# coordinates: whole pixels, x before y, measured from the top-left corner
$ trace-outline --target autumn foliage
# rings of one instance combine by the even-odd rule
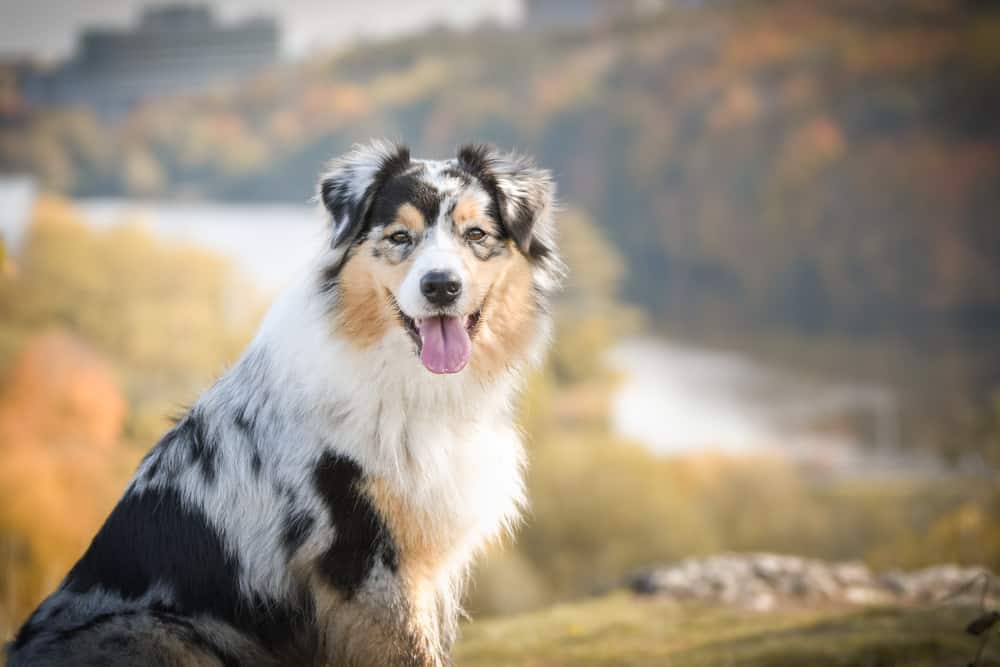
[[[492,552],[478,572],[470,606],[479,612],[523,609],[613,586],[632,569],[651,561],[730,549],[784,550],[820,557],[859,558],[881,567],[952,560],[1000,567],[1000,453],[1000,94],[1000,14],[990,2],[779,0],[696,3],[636,22],[559,33],[435,32],[290,64],[234,89],[149,103],[111,124],[81,109],[30,110],[0,94],[0,171],[33,173],[46,190],[66,194],[306,201],[324,161],[372,135],[406,139],[416,155],[448,156],[464,140],[520,146],[554,171],[567,207],[559,219],[571,277],[557,309],[558,342],[545,369],[530,379],[520,412],[532,462],[527,480],[533,505],[516,544]],[[179,411],[237,356],[262,309],[260,298],[219,258],[199,248],[154,240],[138,221],[106,229],[91,229],[65,200],[42,197],[26,245],[0,265],[0,638],[61,577],[121,490],[132,467]],[[641,323],[704,343],[745,348],[796,367],[889,385],[901,396],[901,447],[934,446],[971,475],[894,481],[821,480],[778,458],[709,456],[683,461],[664,459],[613,434],[607,409],[617,379],[604,362],[606,349]]]
[[[115,502],[130,467],[137,461],[136,451],[125,447],[121,439],[126,405],[111,367],[81,340],[63,331],[50,331],[30,337],[12,361],[0,394],[0,455],[5,463],[0,469],[0,562],[7,574],[0,581],[0,589],[18,613],[44,590],[55,586],[82,551]]]
[[[239,280],[225,263],[203,250],[159,242],[134,224],[97,232],[85,226],[73,208],[55,198],[39,199],[27,242],[0,280],[0,491],[0,634],[5,634],[49,590],[55,587],[85,548],[122,491],[137,462],[168,425],[170,416],[194,397],[238,352],[248,339],[261,305],[255,293]]]

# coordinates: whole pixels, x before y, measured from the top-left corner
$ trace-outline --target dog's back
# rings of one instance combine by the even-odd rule
[[[308,604],[293,608],[289,603],[245,596],[238,580],[240,558],[226,549],[219,527],[174,487],[150,482],[177,472],[166,469],[186,460],[198,467],[205,415],[189,415],[158,444],[85,553],[58,588],[26,622],[9,647],[9,667],[47,665],[222,665],[277,665],[274,655],[283,655],[282,664],[310,664]]]
[[[278,662],[271,654],[217,623],[206,623],[161,609],[121,605],[105,607],[105,611],[90,610],[85,603],[69,601],[63,593],[56,593],[46,602],[47,610],[39,609],[22,629],[9,647],[8,667],[50,667],[72,665],[129,667],[172,667],[177,666],[230,667],[242,665],[312,664],[308,662]]]

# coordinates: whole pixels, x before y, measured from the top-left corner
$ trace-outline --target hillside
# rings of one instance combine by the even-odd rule
[[[973,663],[980,641],[964,632],[966,625],[980,614],[976,608],[912,608],[890,607],[862,609],[831,608],[806,610],[788,609],[763,613],[707,603],[688,603],[616,593],[608,596],[518,616],[476,621],[466,626],[456,656],[459,667],[568,667],[655,666],[716,667],[729,664],[744,667],[842,667],[863,665],[867,667],[962,667]],[[975,667],[1000,666],[1000,643],[993,641]]]
[[[79,194],[167,195],[302,201],[311,195],[317,172],[329,157],[372,135],[406,139],[416,154],[447,155],[462,141],[490,141],[529,150],[556,173],[564,199],[587,210],[629,259],[625,295],[668,321],[775,326],[807,333],[972,332],[1000,330],[1000,238],[992,221],[1000,205],[1000,14],[990,3],[917,2],[814,2],[738,2],[668,13],[641,23],[546,35],[485,30],[464,34],[438,32],[371,46],[270,72],[242,89],[148,103],[117,126],[103,126],[87,113],[7,110],[0,118],[0,171],[34,171],[49,186]]]

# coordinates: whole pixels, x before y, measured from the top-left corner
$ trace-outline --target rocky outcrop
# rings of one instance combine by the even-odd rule
[[[787,603],[818,604],[982,604],[985,594],[987,604],[995,604],[1000,598],[1000,583],[993,574],[982,568],[961,567],[954,565],[940,565],[913,571],[891,570],[879,573],[858,562],[834,563],[800,557],[762,553],[730,554],[688,559],[669,565],[653,567],[637,573],[630,580],[629,585],[636,593],[661,595],[684,599],[700,599],[737,605],[760,610],[767,610]]]

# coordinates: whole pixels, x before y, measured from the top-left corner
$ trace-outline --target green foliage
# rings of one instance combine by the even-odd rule
[[[879,568],[918,567],[944,562],[1000,568],[1000,544],[997,531],[1000,494],[996,485],[982,479],[956,478],[903,482],[826,481],[818,485],[792,465],[777,459],[697,456],[686,460],[665,460],[636,447],[607,438],[563,437],[539,443],[534,446],[529,473],[529,496],[533,503],[525,526],[497,560],[503,567],[515,561],[530,591],[524,598],[489,597],[510,574],[488,560],[476,577],[486,588],[473,591],[472,610],[492,613],[535,608],[540,602],[572,598],[615,587],[630,573],[653,562],[668,562],[689,556],[727,551],[768,551],[839,560],[864,560]]]
[[[650,562],[710,552],[717,546],[715,529],[693,498],[672,482],[671,466],[648,452],[633,446],[607,439],[572,438],[545,443],[535,449],[529,479],[529,496],[533,502],[527,525],[518,538],[517,546],[538,569],[558,597],[565,598],[615,586],[627,572]]]

